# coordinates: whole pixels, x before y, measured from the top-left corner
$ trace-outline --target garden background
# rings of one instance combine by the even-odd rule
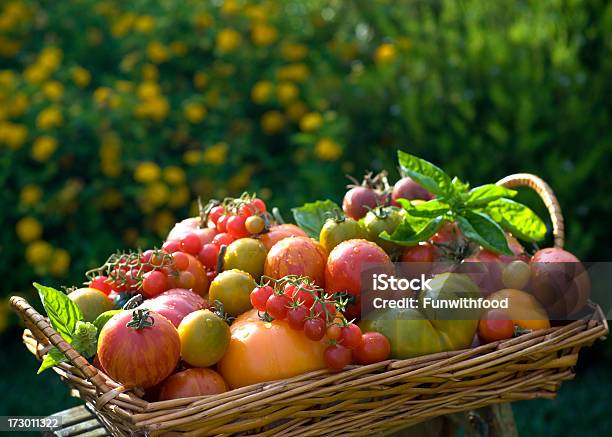
[[[33,297],[32,280],[55,286],[82,284],[85,270],[101,263],[114,249],[157,246],[174,222],[195,213],[197,195],[205,199],[254,192],[289,216],[289,208],[310,200],[329,198],[339,201],[348,181],[343,175],[387,168],[395,180],[395,150],[399,148],[429,160],[473,184],[493,182],[513,172],[533,172],[551,183],[565,211],[568,249],[586,261],[610,260],[612,180],[612,3],[602,0],[522,0],[282,1],[62,0],[1,0],[0,5],[0,213],[1,298],[0,415],[48,414],[77,403],[52,371],[36,377],[36,363],[19,342],[20,328],[8,305],[8,296],[17,292]],[[612,347],[609,340],[582,355],[576,380],[564,384],[556,401],[517,402],[514,406],[521,433],[564,435],[588,430],[610,435]],[[544,214],[534,195],[525,200]]]

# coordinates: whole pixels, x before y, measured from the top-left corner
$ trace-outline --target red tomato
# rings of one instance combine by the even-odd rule
[[[361,344],[353,350],[353,357],[358,364],[371,364],[388,359],[391,349],[390,342],[383,334],[376,332],[367,332],[362,335]]]
[[[277,294],[272,294],[268,299],[266,303],[266,311],[273,319],[278,320],[282,320],[286,318],[290,301],[289,297],[285,295]]]
[[[214,223],[215,225],[222,214],[224,214],[224,210],[223,206],[216,206],[211,209],[209,214],[208,215],[208,219]]]
[[[192,368],[177,373],[166,379],[162,385],[159,394],[159,401],[191,397],[219,394],[227,391],[228,387],[226,382],[218,373],[211,369],[207,368]]]
[[[220,249],[218,245],[211,243],[207,243],[209,244],[204,244],[198,256],[199,261],[203,264],[203,266],[210,270],[214,270],[216,268]]]
[[[194,255],[198,254],[202,247],[202,243],[199,237],[195,233],[191,233],[185,235],[180,241],[180,247],[181,251]]]
[[[319,341],[324,337],[326,330],[326,324],[324,320],[320,318],[310,318],[305,321],[304,326],[304,332],[307,338],[314,341]]]
[[[185,253],[183,254],[189,258],[188,268],[181,270],[171,270],[168,274],[168,288],[190,288],[195,292],[204,297],[208,293],[209,283],[206,271],[200,262],[192,255]]]
[[[218,218],[218,219],[216,223],[216,230],[221,233],[222,233],[226,232],[227,220],[228,222],[229,216],[224,214]]]
[[[227,232],[232,235],[236,239],[243,238],[249,236],[249,233],[246,228],[245,224],[246,220],[246,216],[240,215],[236,215],[230,217],[227,222]]]
[[[347,305],[345,315],[350,319],[360,316],[361,310],[360,300],[361,288],[361,278],[363,271],[366,267],[373,268],[372,273],[393,275],[394,271],[394,266],[389,257],[379,246],[372,242],[359,239],[343,241],[335,247],[330,253],[326,264],[325,275],[326,290],[328,293],[347,292],[354,296],[356,301]]]
[[[221,245],[229,246],[235,239],[232,235],[228,233],[223,232],[218,234],[213,238],[212,243],[220,247]]]
[[[250,295],[250,300],[253,307],[259,311],[266,312],[266,304],[271,295],[274,293],[274,289],[270,286],[266,285],[265,286],[259,287],[254,288]]]
[[[401,257],[401,262],[416,262],[429,263],[433,262],[437,255],[437,250],[432,244],[426,243],[422,243],[416,246],[408,247],[404,248]]]
[[[107,295],[113,291],[111,285],[108,281],[108,277],[106,276],[101,275],[96,277],[91,280],[88,286],[91,288],[93,288],[101,291]]]
[[[168,287],[168,282],[167,275],[163,272],[159,270],[154,270],[148,272],[144,274],[142,284],[142,291],[144,296],[148,298],[154,297],[165,291]]]
[[[180,245],[179,241],[174,240],[171,240],[164,242],[161,249],[170,254],[180,251]]]
[[[352,323],[342,328],[341,329],[340,343],[344,346],[350,349],[354,349],[361,345],[362,339],[362,333],[360,327]]]
[[[162,315],[172,322],[175,327],[178,327],[183,318],[192,312],[203,309],[208,309],[210,306],[207,300],[190,290],[177,288],[166,291],[155,297],[144,301],[139,307],[148,309]]]
[[[342,208],[346,215],[347,216],[355,220],[359,220],[365,216],[369,210],[375,208],[381,200],[378,194],[373,189],[364,187],[355,187],[347,191],[343,199]]]
[[[315,301],[315,291],[309,291],[311,287],[304,285],[298,286],[291,284],[286,284],[284,288],[284,293],[292,299],[295,303],[300,303],[307,308],[311,308]]]
[[[280,279],[285,276],[290,275],[306,276],[313,280],[317,285],[323,287],[324,283],[324,277],[325,263],[327,256],[325,251],[318,242],[307,237],[289,237],[280,241],[271,248],[267,255],[264,267],[264,274],[269,277],[276,279]]]
[[[189,258],[186,253],[180,252],[176,252],[172,254],[172,261],[171,265],[172,269],[177,270],[186,270],[189,266]]]
[[[478,325],[478,335],[483,342],[488,343],[499,340],[512,338],[514,334],[514,322],[504,310],[494,309],[486,312],[481,318]]]
[[[292,329],[299,330],[303,329],[306,320],[310,313],[310,312],[303,304],[298,306],[290,308],[287,313],[287,320],[289,325]]]
[[[175,369],[180,357],[180,340],[177,330],[171,322],[160,314],[147,310],[142,309],[131,311],[123,311],[110,319],[101,330],[98,341],[97,355],[102,366],[113,380],[128,387],[139,387],[146,388],[154,386],[170,375]],[[135,322],[138,313],[149,322],[140,327],[132,327],[131,322]]]
[[[336,344],[328,346],[324,353],[324,358],[326,365],[329,369],[336,370],[341,370],[352,362],[352,354],[351,350],[347,348],[340,344]]]
[[[268,252],[277,242],[278,242],[285,238],[294,236],[298,236],[307,237],[307,235],[302,229],[295,225],[291,224],[280,224],[271,226],[269,231],[265,232],[258,236],[258,237]]]
[[[327,338],[330,340],[339,340],[342,332],[341,329],[342,329],[339,325],[335,324],[331,324],[331,325],[327,327],[326,334]]]

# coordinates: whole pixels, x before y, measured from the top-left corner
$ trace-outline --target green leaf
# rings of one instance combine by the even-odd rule
[[[406,199],[395,199],[406,211],[410,216],[434,218],[445,214],[449,212],[450,206],[446,203],[437,199],[434,199],[423,203],[413,204]]]
[[[514,255],[508,246],[505,234],[502,229],[495,221],[485,214],[477,212],[466,211],[457,217],[457,222],[462,233],[469,239],[492,251],[506,255]]]
[[[78,306],[62,292],[53,288],[34,283],[34,287],[38,290],[41,301],[54,329],[68,342],[71,342],[74,330],[78,321],[83,321],[84,318]]]
[[[451,196],[454,192],[451,178],[445,172],[435,165],[417,157],[404,152],[398,149],[398,158],[401,171],[406,175],[410,177],[430,192],[440,196]]]
[[[488,215],[505,229],[510,232],[518,238],[530,242],[543,240],[546,235],[546,225],[531,209],[524,205],[509,199],[502,198],[488,204],[484,210]]]
[[[305,231],[310,237],[318,239],[322,227],[327,218],[329,218],[334,211],[340,209],[336,203],[330,200],[318,201],[307,203],[300,207],[293,208],[292,211],[294,219],[297,225]]]
[[[474,207],[483,206],[495,200],[505,197],[514,197],[517,193],[516,191],[494,184],[487,184],[472,189],[468,193],[464,204],[469,207]]]
[[[412,246],[417,245],[420,241],[425,241],[432,237],[441,227],[446,219],[442,216],[438,217],[432,218],[406,218],[395,230],[390,236],[385,230],[379,235],[382,239],[393,242],[399,245],[406,246]]]
[[[62,353],[55,347],[52,347],[49,351],[45,356],[37,372],[37,375],[41,373],[45,370],[54,366],[60,363],[68,361],[67,357]]]
[[[465,183],[461,181],[458,177],[454,177],[452,180],[452,185],[457,193],[463,193],[467,191],[469,189],[470,185],[469,183]]]
[[[96,327],[98,336],[105,324],[115,315],[122,312],[124,310],[118,309],[116,310],[110,310],[105,312],[101,314],[94,320],[93,325]]]

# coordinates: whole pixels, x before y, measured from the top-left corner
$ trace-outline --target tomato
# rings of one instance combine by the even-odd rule
[[[171,265],[172,269],[177,270],[184,270],[188,269],[189,265],[189,258],[185,253],[181,252],[176,252],[171,255],[172,259]]]
[[[162,250],[163,250],[167,253],[172,254],[172,253],[180,251],[180,242],[175,240],[171,240],[164,242],[162,245]]]
[[[368,235],[368,239],[376,243],[388,253],[393,253],[399,249],[399,246],[394,243],[388,241],[381,238],[379,235],[384,231],[391,235],[402,221],[403,217],[400,209],[392,206],[388,207],[378,207],[369,211],[366,215],[363,221],[363,225]]]
[[[306,320],[310,313],[309,309],[302,305],[298,305],[290,308],[287,312],[286,317],[290,327],[295,330],[299,330],[303,329]]]
[[[317,341],[321,340],[325,336],[326,328],[326,323],[324,319],[317,317],[313,318],[310,318],[305,321],[303,329],[306,337],[313,341]]]
[[[89,288],[93,288],[101,291],[108,296],[113,290],[109,282],[108,281],[108,277],[103,275],[94,277],[89,284]]]
[[[229,246],[235,239],[232,235],[228,233],[223,232],[218,234],[213,238],[212,243],[220,247],[221,245]]]
[[[335,304],[335,302],[331,301],[327,301],[324,303],[320,301],[315,303],[311,309],[314,317],[317,317],[321,319],[325,322],[331,322],[337,314],[337,310]]]
[[[265,285],[261,287],[255,287],[252,291],[250,295],[250,300],[253,307],[259,311],[264,312],[266,311],[266,304],[270,296],[274,293],[274,289],[270,285]]]
[[[355,220],[359,220],[365,216],[369,210],[374,208],[382,201],[376,191],[370,188],[362,187],[354,187],[347,191],[343,199],[342,208],[345,214],[349,217]]]
[[[227,223],[230,216],[223,214],[218,219],[216,223],[216,230],[220,233],[225,233],[227,229]]]
[[[289,237],[280,241],[271,248],[266,257],[264,268],[264,274],[269,277],[276,279],[289,275],[307,276],[320,286],[324,286],[324,279],[325,263],[327,258],[327,254],[323,248],[315,241],[307,237]]]
[[[181,344],[181,358],[190,365],[197,367],[206,367],[211,366],[219,361],[226,351],[230,338],[230,332],[229,327],[225,321],[217,315],[207,309],[193,312],[186,316],[181,322],[178,328]]]
[[[346,326],[341,328],[340,343],[344,346],[350,349],[354,349],[360,345],[362,341],[362,334],[361,329],[356,324],[351,323]]]
[[[478,327],[478,336],[484,343],[488,343],[500,340],[512,338],[514,331],[514,322],[510,319],[509,315],[506,311],[498,309],[493,309],[484,313],[481,317]]]
[[[328,253],[341,242],[352,239],[363,239],[367,237],[367,233],[359,221],[348,218],[344,219],[329,218],[331,219],[326,220],[320,232],[319,240],[321,245]]]
[[[232,389],[256,383],[287,378],[308,372],[325,368],[323,355],[326,344],[322,341],[310,341],[303,332],[292,329],[286,320],[275,320],[271,322],[265,322],[259,319],[256,309],[239,316],[230,327],[231,335],[230,343],[224,356],[217,365],[218,370]]]
[[[334,324],[329,325],[326,330],[326,337],[330,340],[339,340],[342,332],[341,329],[342,329],[339,325],[334,323]]]
[[[205,368],[191,368],[174,374],[167,378],[163,383],[160,390],[158,398],[159,401],[218,394],[228,391],[227,383],[224,380],[218,373],[211,369]]]
[[[251,200],[251,205],[255,208],[255,212],[262,213],[267,211],[267,207],[265,203],[262,199],[258,198],[255,198]]]
[[[423,304],[425,297],[435,301],[442,300],[451,301],[466,297],[476,298],[480,296],[479,289],[467,274],[443,273],[433,277],[430,283],[431,290],[425,290],[419,294],[419,309],[391,309],[379,310],[369,316],[367,320],[362,320],[359,325],[362,331],[376,331],[387,337],[391,346],[391,358],[406,359],[433,353],[463,349],[469,347],[477,328],[480,311],[472,309],[459,310],[455,309],[433,309]]]
[[[291,298],[293,302],[301,304],[307,308],[311,308],[315,302],[315,298],[316,292],[311,289],[313,288],[305,284],[301,284],[298,286],[291,284],[286,284],[284,288],[284,293]]]
[[[185,253],[180,256],[186,256],[188,259],[188,265],[186,269],[182,270],[171,270],[168,274],[168,288],[190,288],[195,292],[203,297],[207,294],[209,286],[209,282],[204,268],[200,262],[192,255]]]
[[[376,332],[367,332],[362,335],[361,343],[353,350],[353,359],[359,364],[365,365],[383,361],[389,358],[391,350],[391,346],[388,339],[383,334]]]
[[[521,260],[515,260],[504,266],[502,270],[502,282],[505,288],[525,289],[530,279],[530,265]]]
[[[347,240],[335,247],[329,255],[325,270],[325,281],[327,293],[347,292],[355,297],[355,302],[348,304],[345,312],[346,316],[350,319],[360,316],[361,308],[360,302],[361,286],[361,276],[366,266],[374,269],[377,274],[394,274],[394,266],[389,257],[379,246],[372,242],[364,240]]]
[[[224,207],[219,205],[214,207],[210,210],[210,211],[208,215],[208,220],[209,220],[216,225],[217,222],[220,216],[224,214]]]
[[[350,349],[340,344],[335,344],[327,347],[324,353],[324,358],[326,365],[329,369],[336,370],[341,370],[352,362],[352,353]]]
[[[146,388],[154,386],[170,375],[175,369],[179,360],[181,347],[178,332],[172,323],[160,314],[144,309],[139,309],[132,311],[123,311],[110,319],[102,329],[99,335],[97,349],[97,355],[102,366],[110,377],[115,381],[128,387],[139,387]],[[140,319],[141,325],[137,323]]]
[[[259,240],[252,238],[240,238],[229,245],[226,250],[224,258],[223,268],[227,270],[232,269],[237,269],[242,270],[250,274],[255,280],[259,280],[264,270],[264,265],[267,253],[264,246]]]
[[[182,237],[180,241],[180,247],[181,251],[194,255],[198,254],[202,247],[202,243],[199,237],[194,233],[189,233]]]
[[[237,239],[247,237],[249,233],[246,228],[245,224],[246,220],[246,217],[242,215],[234,215],[229,218],[227,222],[227,232]]]
[[[434,196],[410,177],[406,176],[396,182],[393,188],[391,197],[393,206],[399,206],[396,200],[400,198],[411,200],[431,200]]]
[[[145,300],[139,307],[148,309],[164,316],[176,327],[178,327],[183,318],[189,314],[195,311],[208,308],[210,304],[205,299],[191,290],[176,288],[168,290],[153,298]]]
[[[508,316],[512,319],[513,323],[521,328],[531,330],[547,329],[550,328],[550,322],[547,314],[545,310],[535,297],[530,294],[520,290],[512,289],[502,289],[488,296],[487,299],[502,302],[507,298],[508,300],[508,308],[504,309]]]
[[[220,248],[216,244],[208,243],[209,244],[204,244],[199,254],[198,255],[198,259],[206,269],[212,270],[216,269]]]
[[[249,234],[258,234],[263,231],[265,227],[265,223],[262,217],[257,215],[253,215],[248,217],[245,222],[245,227]]]
[[[295,225],[291,224],[280,224],[271,226],[269,231],[265,232],[258,236],[258,237],[263,244],[267,251],[268,251],[278,242],[285,238],[294,236],[298,236],[307,237],[307,235],[302,229]]]
[[[225,312],[235,317],[251,308],[250,293],[257,285],[254,279],[248,273],[234,269],[232,270],[227,270],[217,275],[210,285],[209,298],[211,302],[218,300],[223,304]]]
[[[559,248],[549,248],[540,250],[534,254],[530,262],[531,272],[531,288],[534,295],[544,306],[548,313],[553,317],[563,319],[573,316],[586,305],[590,295],[591,285],[589,276],[580,260],[571,253]]]
[[[85,321],[92,322],[103,312],[111,310],[115,308],[113,301],[104,293],[98,289],[90,288],[80,288],[67,295],[80,309]]]
[[[289,307],[290,302],[290,298],[283,294],[272,294],[269,298],[266,303],[266,311],[273,319],[277,320],[281,320],[286,318]]]
[[[418,245],[409,247],[405,247],[402,252],[401,259],[402,262],[410,262],[431,263],[436,259],[437,255],[437,249],[432,244],[428,243],[421,243]]]

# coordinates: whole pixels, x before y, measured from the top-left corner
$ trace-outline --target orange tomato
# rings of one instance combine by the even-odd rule
[[[223,393],[228,390],[227,384],[223,378],[218,373],[211,369],[205,368],[191,368],[172,375],[164,381],[160,390],[159,397],[160,401],[167,400]]]
[[[237,318],[230,327],[231,335],[230,343],[223,358],[217,365],[218,370],[227,382],[231,388],[237,388],[261,382],[277,380],[291,377],[304,373],[324,368],[324,351],[326,347],[326,338],[319,341],[311,341],[305,336],[304,332],[292,329],[285,320],[276,320],[272,322],[265,322],[259,319],[256,310],[251,310]]]
[[[509,316],[513,320],[514,324],[524,329],[535,330],[550,328],[550,322],[546,311],[535,297],[528,293],[517,289],[502,289],[488,296],[487,299],[501,301],[508,298],[508,308],[504,310]]]
[[[269,231],[262,234],[258,237],[268,252],[277,242],[283,239],[288,237],[295,236],[300,236],[307,237],[307,235],[302,229],[295,225],[291,224],[280,224],[271,226]]]
[[[264,274],[275,279],[279,279],[287,275],[298,275],[307,276],[314,280],[316,284],[323,287],[325,279],[325,268],[327,257],[327,253],[319,243],[312,239],[307,237],[289,237],[280,241],[271,248],[267,255],[264,267]]]

